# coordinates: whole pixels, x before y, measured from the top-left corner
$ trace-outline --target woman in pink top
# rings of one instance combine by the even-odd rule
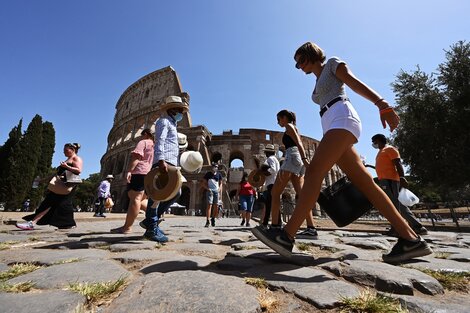
[[[126,219],[124,226],[116,228],[111,230],[112,233],[121,233],[126,234],[131,232],[131,228],[138,214],[141,207],[142,200],[144,200],[144,180],[146,175],[150,170],[152,165],[154,153],[154,137],[150,129],[147,128],[142,131],[143,140],[139,141],[135,149],[131,153],[131,159],[128,166],[127,176],[129,203]]]

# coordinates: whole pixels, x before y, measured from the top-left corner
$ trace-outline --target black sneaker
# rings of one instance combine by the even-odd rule
[[[251,227],[250,223],[248,221],[246,224],[246,227]]]
[[[428,235],[428,230],[423,226],[419,227],[421,228],[414,229],[415,233],[419,235]]]
[[[433,253],[432,249],[429,246],[421,237],[418,237],[419,241],[415,242],[406,240],[400,237],[397,242],[390,252],[390,253],[382,255],[383,261],[387,263],[398,263],[414,258],[428,255]]]
[[[262,242],[281,255],[287,257],[292,257],[292,252],[293,246],[295,241],[290,239],[289,238],[283,229],[279,228],[271,228],[267,230],[263,230],[261,226],[257,226],[251,229],[254,236]]]
[[[206,227],[206,228],[210,226],[210,224],[209,220],[206,220],[206,223],[204,227]]]
[[[211,219],[211,226],[214,227],[215,227],[215,219],[213,216]]]
[[[242,219],[242,221],[240,225],[240,226],[244,226],[245,222],[245,219]]]
[[[307,229],[296,234],[296,238],[301,239],[318,239],[318,233],[315,227],[312,228],[308,227]]]

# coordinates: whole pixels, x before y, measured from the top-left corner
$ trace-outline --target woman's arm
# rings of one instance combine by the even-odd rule
[[[392,131],[398,126],[399,118],[395,111],[390,106],[388,102],[384,99],[380,97],[380,95],[371,88],[354,76],[354,75],[347,66],[346,64],[342,63],[338,65],[336,72],[336,77],[358,94],[372,102],[377,106],[380,111],[380,117],[383,127],[386,128],[386,122],[390,127],[390,131]]]

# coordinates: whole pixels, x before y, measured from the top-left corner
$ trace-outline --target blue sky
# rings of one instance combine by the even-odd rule
[[[177,71],[183,88],[191,97],[191,114],[194,125],[204,124],[216,135],[226,129],[263,128],[282,131],[276,123],[276,114],[280,109],[287,108],[297,113],[299,130],[302,134],[318,139],[322,137],[317,105],[309,100],[315,81],[315,76],[307,76],[294,68],[293,53],[305,41],[314,41],[322,47],[328,56],[338,56],[347,62],[355,75],[393,103],[394,95],[390,86],[399,70],[414,71],[417,64],[427,73],[435,72],[438,64],[444,61],[444,50],[459,40],[470,40],[470,2],[465,0],[392,1],[360,0],[355,1],[257,0],[224,1],[220,0],[172,1],[143,0],[135,1],[111,0],[54,1],[17,0],[0,2],[0,108],[0,143],[4,144],[11,128],[23,117],[25,128],[36,113],[54,124],[56,132],[56,151],[52,165],[56,165],[63,159],[62,144],[76,140],[82,144],[80,154],[84,160],[84,176],[100,171],[100,157],[106,152],[108,133],[112,126],[116,102],[127,87],[146,74],[169,65]],[[363,133],[356,148],[372,163],[376,153],[370,145],[370,137],[378,132],[389,133],[383,130],[375,106],[348,90],[349,97],[363,120]]]

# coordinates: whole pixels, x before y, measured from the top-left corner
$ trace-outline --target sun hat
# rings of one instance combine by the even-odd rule
[[[275,148],[273,144],[267,144],[264,149],[264,151],[270,151],[275,152]]]
[[[186,172],[193,173],[198,171],[202,168],[203,164],[203,158],[200,152],[192,151],[186,151],[181,154],[180,159],[180,165]]]
[[[187,136],[185,134],[177,132],[178,139],[178,143],[180,151],[181,150],[186,149],[188,147]]]
[[[108,175],[107,175],[105,179],[114,179],[114,176],[110,174]]]
[[[165,99],[164,103],[160,105],[160,110],[165,111],[166,111],[173,108],[182,108],[184,112],[187,112],[189,109],[188,104],[184,102],[183,101],[181,97],[177,96],[170,96]]]
[[[156,201],[166,201],[174,198],[177,193],[180,189],[182,185],[182,176],[180,172],[179,168],[169,165],[167,165],[168,171],[167,173],[162,172],[159,167],[153,169],[145,176],[144,183],[145,191],[147,195],[151,198]]]
[[[252,170],[248,176],[248,182],[254,187],[260,187],[264,184],[266,177],[259,169],[254,169],[256,170]]]

